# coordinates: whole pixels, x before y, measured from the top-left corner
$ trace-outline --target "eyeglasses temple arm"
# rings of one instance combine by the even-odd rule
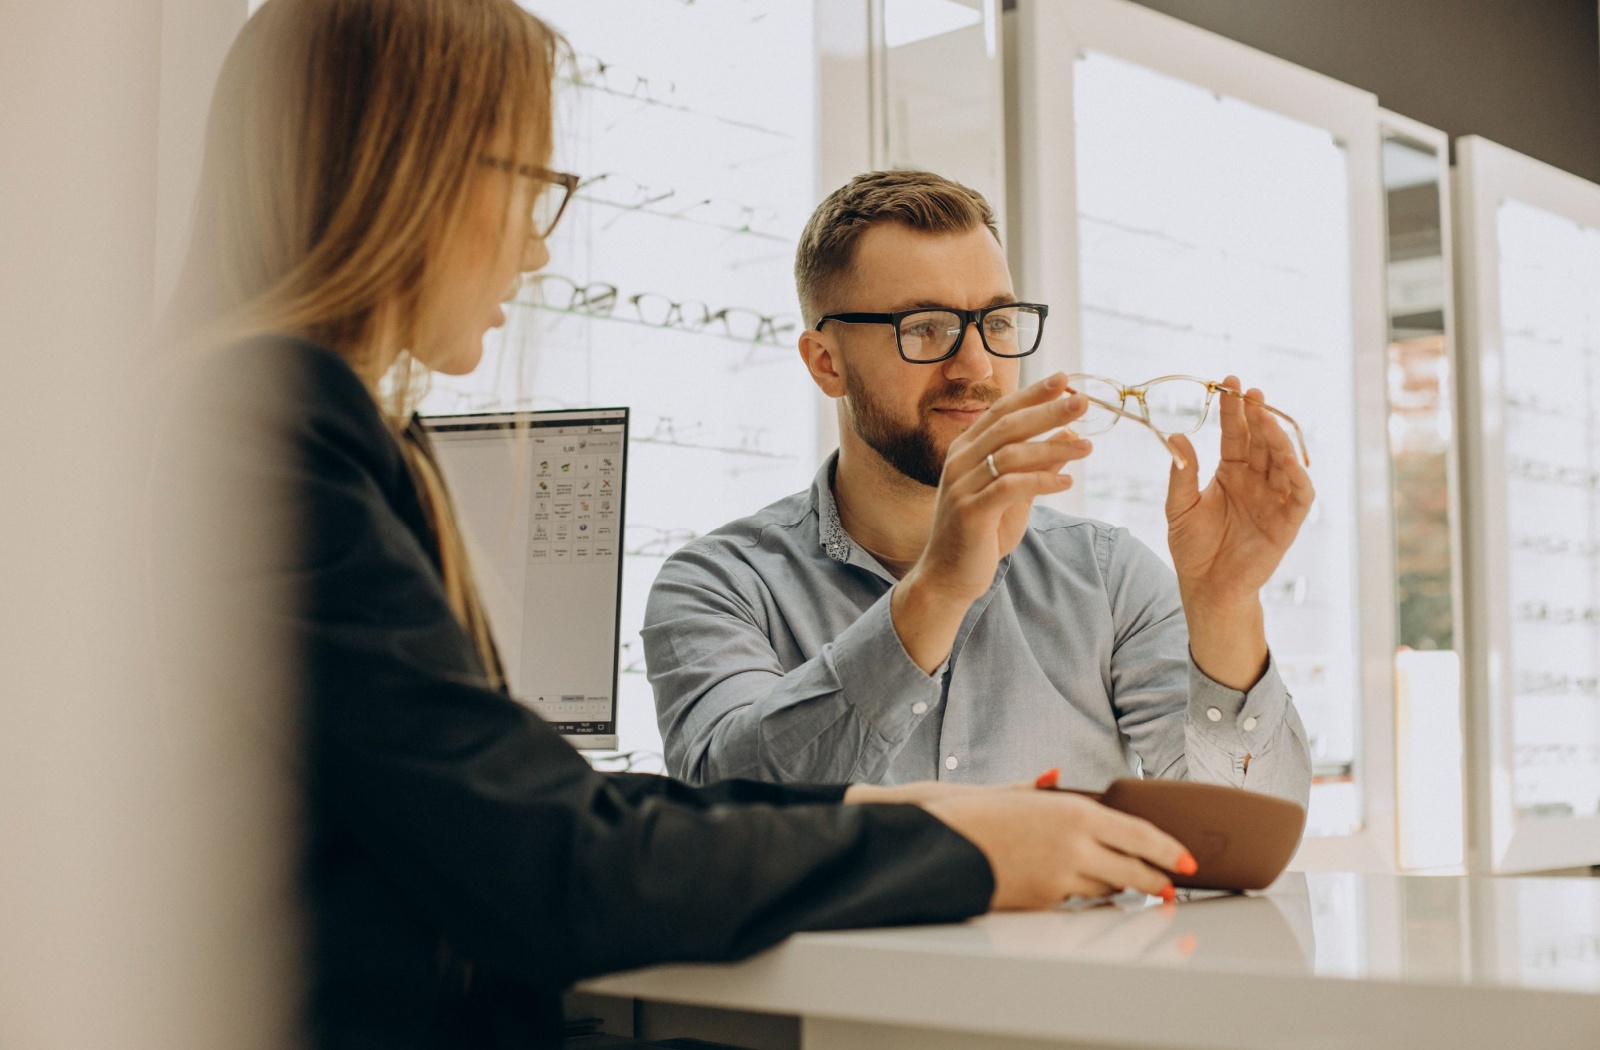
[[[1309,468],[1311,464],[1308,446],[1298,422],[1286,413],[1264,402],[1259,402],[1261,408],[1287,423],[1292,430],[1302,463],[1305,467]],[[1244,392],[1223,386],[1219,383],[1213,388],[1217,392],[1226,393],[1242,399],[1246,396]]]
[[[1301,461],[1305,467],[1309,468],[1311,464],[1309,454],[1309,450],[1299,424],[1290,416],[1270,406],[1264,406],[1269,412],[1287,422],[1293,431],[1295,442],[1299,448]]]

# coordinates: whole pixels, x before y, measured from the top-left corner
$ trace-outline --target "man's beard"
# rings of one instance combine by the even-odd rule
[[[884,406],[870,395],[853,370],[846,369],[845,376],[849,415],[855,433],[893,467],[908,478],[926,486],[935,488],[939,485],[947,450],[937,447],[930,423],[935,406],[966,401],[980,401],[991,406],[1002,394],[992,386],[947,381],[927,392],[919,401],[916,425],[908,427],[893,419]]]

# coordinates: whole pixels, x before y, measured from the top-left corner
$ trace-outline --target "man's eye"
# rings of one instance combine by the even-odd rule
[[[919,322],[902,328],[903,335],[918,339],[929,339],[935,337],[937,326],[931,322]]]

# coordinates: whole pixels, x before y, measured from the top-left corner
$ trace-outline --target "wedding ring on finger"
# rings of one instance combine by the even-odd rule
[[[996,466],[993,453],[989,453],[985,458],[985,462],[992,478],[998,480],[1001,476],[1001,472]]]

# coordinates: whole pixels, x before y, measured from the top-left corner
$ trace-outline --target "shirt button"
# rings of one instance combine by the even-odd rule
[[[1206,715],[1209,720],[1213,722],[1220,722],[1223,716],[1221,710],[1216,707],[1212,707],[1207,710]]]
[[[1252,716],[1245,719],[1243,723],[1243,729],[1246,731],[1253,731],[1256,727],[1258,723],[1258,719]]]
[[[952,754],[945,759],[945,767],[949,770],[954,770],[959,766],[958,758]]]
[[[928,710],[928,706],[926,702],[918,701],[912,705],[911,710],[914,715],[922,715]]]

